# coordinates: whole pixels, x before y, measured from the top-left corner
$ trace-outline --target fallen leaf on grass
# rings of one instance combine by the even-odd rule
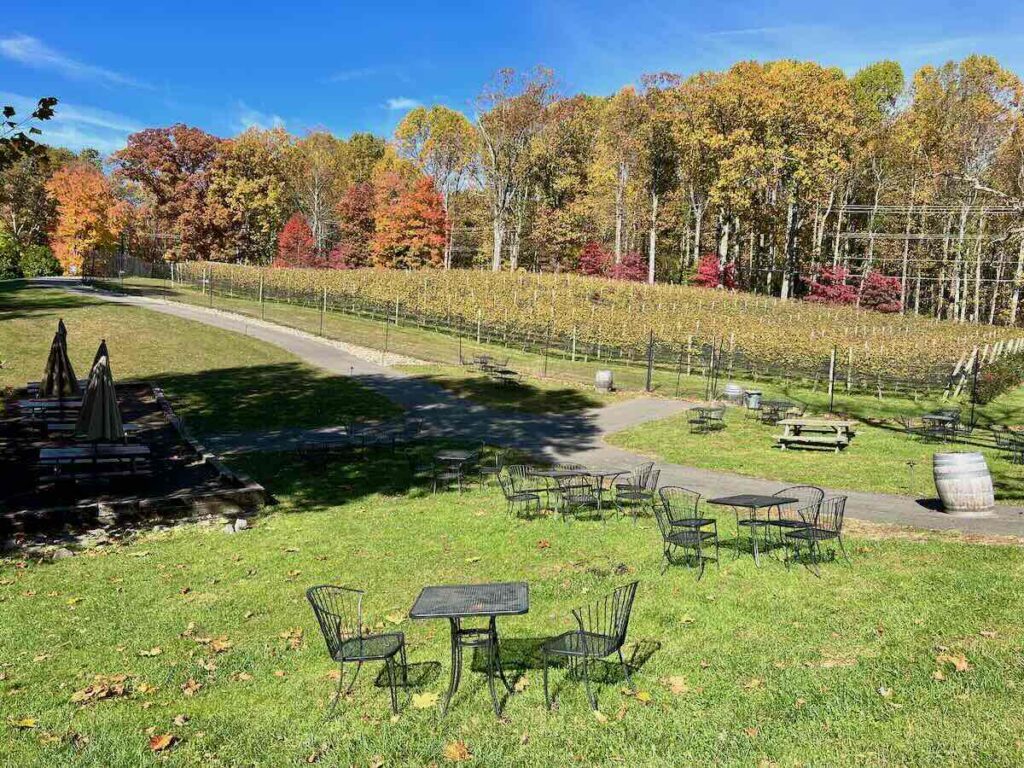
[[[881,686],[876,690],[880,696],[884,698],[891,698],[893,694],[893,690],[885,686]]]
[[[141,682],[136,688],[137,691],[142,694],[148,694],[154,692],[158,690],[158,686],[152,685],[146,682]]]
[[[478,562],[482,559],[481,556],[475,556],[464,559],[466,560],[464,561],[469,564]]]
[[[945,664],[952,664],[957,672],[965,672],[971,669],[970,665],[964,654],[958,654],[940,653],[935,660],[937,664],[941,666]]]
[[[763,680],[756,678],[752,678],[743,685],[744,689],[748,690],[752,690],[757,689],[763,687],[764,683]]]
[[[608,722],[608,717],[604,714],[598,710],[593,710],[593,714],[598,723],[604,724]]]
[[[514,691],[518,693],[525,691],[528,687],[529,683],[529,679],[524,675],[519,677],[516,681],[513,686]]]
[[[994,638],[998,635],[996,631],[986,630],[981,630],[978,634],[982,637],[990,639]]]
[[[415,709],[426,709],[436,706],[439,698],[437,693],[429,692],[417,693],[412,696],[412,704]]]
[[[303,632],[303,628],[297,627],[281,632],[279,635],[280,638],[286,640],[288,647],[293,650],[297,650],[302,645]]]
[[[932,674],[932,679],[939,681],[945,681],[946,677],[944,673],[940,670],[935,670]]]
[[[662,683],[675,695],[682,695],[687,693],[691,690],[686,678],[681,676],[671,676],[662,680]]]
[[[399,613],[391,613],[386,615],[386,619],[393,624],[400,625],[405,620],[405,616]]]
[[[159,647],[152,647],[154,648],[140,650],[138,653],[139,656],[144,657],[152,657],[160,655],[163,653],[162,649]]]
[[[9,719],[10,724],[15,728],[22,729],[33,729],[37,727],[38,723],[37,718],[31,717],[26,717],[18,719],[13,718]]]
[[[652,701],[652,697],[650,693],[646,691],[638,691],[635,696],[636,700],[644,704],[650,703]]]
[[[470,760],[473,756],[467,745],[462,741],[454,741],[446,744],[443,750],[443,756],[448,760],[452,762],[460,762]]]
[[[190,678],[180,687],[185,696],[193,696],[202,688],[202,684],[192,678]]]
[[[233,647],[233,643],[223,636],[212,639],[207,646],[215,653],[221,653],[225,652]]]
[[[286,676],[286,672],[283,670],[274,670],[273,675],[280,678],[284,678]]]
[[[537,545],[538,549],[546,549],[551,547],[550,541],[543,539],[538,541]]]
[[[150,751],[157,752],[163,751],[174,745],[178,740],[176,736],[172,734],[159,734],[151,736],[149,743]]]
[[[806,704],[806,700],[802,698],[797,698],[794,703],[794,708],[799,710],[803,708]]]
[[[174,718],[173,722],[175,726],[181,727],[185,725],[189,722],[189,717],[184,714],[179,714]]]
[[[83,703],[123,696],[127,693],[126,675],[105,676],[96,675],[93,684],[73,693],[70,700],[73,703]]]
[[[293,580],[302,574],[301,570],[292,570],[287,573],[287,577],[289,580]]]
[[[242,671],[238,672],[233,676],[235,680],[240,681],[248,681],[252,679],[252,675],[246,672]]]
[[[51,658],[50,654],[43,653],[36,655],[33,659],[33,663],[39,663]]]
[[[744,728],[744,732],[750,739],[756,738],[759,734],[759,728],[755,727],[749,727]]]

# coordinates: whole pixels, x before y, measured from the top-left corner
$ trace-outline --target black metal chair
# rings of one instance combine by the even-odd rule
[[[924,427],[923,423],[920,419],[908,416],[900,415],[897,419],[906,436],[910,438],[918,438],[924,436]]]
[[[695,495],[698,500],[700,495],[677,486],[661,489],[662,505],[656,505],[654,511],[663,542],[663,552],[666,562],[662,570],[663,574],[668,566],[674,564],[673,554],[676,549],[691,551],[696,561],[698,581],[702,577],[707,559],[707,550],[714,546],[714,558],[717,567],[720,561],[717,522],[714,518],[701,518],[697,516],[696,500],[690,505],[690,499]]]
[[[656,497],[660,475],[660,469],[652,469],[643,476],[643,485],[616,485],[615,494],[613,500],[616,507],[620,514],[627,514],[632,513],[635,524],[641,511],[649,508],[652,512],[657,504]]]
[[[323,585],[310,588],[306,593],[324,637],[330,657],[339,664],[338,685],[329,711],[333,712],[341,695],[344,676],[344,663],[356,662],[356,670],[345,693],[350,694],[364,661],[384,661],[386,669],[393,713],[398,714],[396,656],[400,657],[402,684],[408,685],[408,670],[404,634],[400,632],[376,634],[366,634],[364,630],[362,608],[363,591],[339,586]]]
[[[799,511],[806,525],[784,533],[786,542],[793,547],[795,557],[799,557],[801,547],[806,544],[811,562],[810,568],[815,575],[820,577],[819,564],[821,557],[821,542],[835,541],[846,562],[850,563],[842,538],[842,530],[847,496],[838,496],[824,500]]]
[[[819,505],[825,496],[824,490],[816,486],[804,485],[795,485],[783,489],[771,495],[778,497],[786,497],[799,499],[794,503],[783,504],[777,507],[777,518],[768,520],[768,526],[779,531],[781,540],[786,532],[806,526],[805,517],[807,511]]]
[[[522,482],[519,476],[515,476],[508,472],[499,472],[496,476],[506,501],[509,514],[516,516],[521,511],[540,511],[540,494],[535,491],[522,489],[517,486]]]
[[[600,490],[597,486],[595,479],[585,474],[555,477],[558,499],[558,511],[562,514],[563,521],[567,521],[570,515],[576,516],[583,512],[601,510]]]
[[[500,475],[503,468],[506,451],[497,449],[493,452],[493,462],[486,461],[484,458],[487,452],[486,444],[481,443],[480,455],[480,459],[477,470],[480,485],[484,485],[491,478],[496,478]]]
[[[717,407],[715,408],[705,408],[693,410],[688,422],[691,434],[702,434],[710,432],[719,431],[726,428],[726,424],[724,418],[725,407]]]
[[[639,582],[635,581],[618,588],[597,603],[571,611],[577,623],[577,629],[566,632],[541,644],[545,698],[548,709],[551,709],[552,700],[549,692],[548,669],[550,656],[568,658],[571,665],[581,666],[588,699],[593,710],[598,710],[597,699],[591,687],[590,665],[616,653],[628,685],[633,686],[628,667],[621,650],[625,640],[634,599]]]
[[[536,468],[531,465],[520,465],[506,465],[505,471],[513,480],[517,493],[533,493],[539,496],[543,495],[546,505],[550,500],[549,496],[551,489],[547,479],[534,474]]]

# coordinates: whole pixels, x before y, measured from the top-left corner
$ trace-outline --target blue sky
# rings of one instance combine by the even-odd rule
[[[389,133],[410,105],[440,102],[471,112],[473,97],[498,68],[553,67],[563,92],[606,94],[650,71],[686,73],[727,66],[741,59],[802,58],[850,70],[881,58],[897,58],[908,70],[977,52],[995,55],[1008,67],[1024,75],[1024,3],[924,0],[831,4],[826,1],[611,2],[421,3],[290,2],[279,0],[180,2],[33,2],[25,0],[6,6],[0,22],[0,102],[23,107],[41,95],[59,97],[58,118],[45,126],[47,140],[77,149],[91,145],[106,153],[120,147],[129,131],[184,121],[225,137],[252,125],[282,125],[294,132],[323,127],[343,136],[355,131]]]

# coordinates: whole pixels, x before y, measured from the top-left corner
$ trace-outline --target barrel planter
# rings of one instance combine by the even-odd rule
[[[757,389],[747,389],[745,392],[745,404],[748,409],[757,410],[760,408],[762,396],[762,391]]]
[[[611,370],[597,370],[595,377],[595,387],[598,392],[611,392],[614,387],[613,375]]]
[[[936,453],[933,458],[933,470],[935,484],[944,512],[953,515],[981,515],[990,514],[994,507],[994,492],[991,476],[984,456],[976,451],[962,453]]]
[[[743,398],[743,388],[736,384],[731,382],[725,385],[723,393],[725,399],[730,402],[737,403]]]

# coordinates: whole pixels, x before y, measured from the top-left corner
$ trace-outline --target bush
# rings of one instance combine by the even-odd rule
[[[883,313],[898,313],[902,310],[901,295],[902,288],[900,279],[896,277],[888,277],[878,272],[872,271],[867,276],[862,287],[861,306]]]
[[[1013,389],[1024,383],[1024,354],[1015,354],[1001,358],[994,363],[981,368],[978,375],[977,387],[975,391],[975,401],[979,404],[987,404],[1000,395]]]
[[[633,281],[645,281],[647,278],[647,267],[645,262],[638,252],[632,251],[623,255],[620,263],[611,265],[608,271],[608,276],[613,279]]]
[[[17,244],[12,235],[0,229],[0,280],[15,279],[22,277],[22,273],[20,263],[20,255],[18,249]]]
[[[711,288],[724,287],[728,289],[736,288],[735,272],[735,264],[727,263],[723,269],[719,257],[714,254],[707,254],[700,259],[696,271],[696,273],[692,279],[693,283],[702,287]]]
[[[579,257],[579,270],[581,274],[591,276],[606,276],[612,261],[612,254],[603,248],[601,244],[595,241],[589,241],[584,246]]]
[[[24,249],[20,259],[20,268],[23,275],[28,278],[35,277],[53,276],[62,274],[62,266],[49,247],[40,245],[31,245]]]
[[[846,284],[848,276],[848,271],[841,267],[821,267],[809,287],[809,294],[804,300],[819,303],[847,305],[856,302],[856,292],[853,286]]]

